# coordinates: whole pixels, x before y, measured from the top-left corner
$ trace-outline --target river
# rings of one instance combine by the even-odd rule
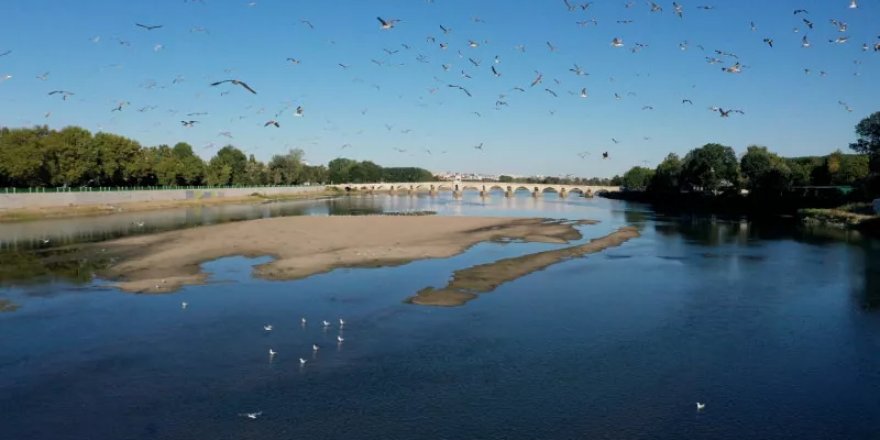
[[[0,430],[3,439],[344,439],[619,439],[624,438],[771,439],[859,439],[880,437],[880,242],[846,232],[799,228],[789,223],[755,224],[742,220],[661,215],[642,205],[599,199],[491,195],[487,199],[469,192],[463,197],[361,196],[324,200],[182,209],[101,217],[0,224],[0,297],[20,307],[0,314]],[[620,247],[557,264],[504,285],[458,308],[432,308],[403,302],[424,287],[444,285],[454,270],[562,246],[536,243],[482,243],[455,257],[386,268],[342,269],[296,281],[266,281],[250,277],[250,266],[267,260],[233,257],[205,263],[212,282],[166,295],[123,294],[91,274],[91,267],[54,264],[51,257],[79,243],[199,225],[285,215],[355,215],[429,210],[441,215],[516,216],[600,220],[598,225],[578,226],[587,241],[629,224],[642,234]]]

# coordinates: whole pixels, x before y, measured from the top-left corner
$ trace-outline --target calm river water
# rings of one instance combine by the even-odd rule
[[[602,199],[479,196],[467,193],[466,198],[385,196],[175,210],[95,218],[0,224],[0,297],[21,307],[0,315],[0,438],[12,440],[123,439],[880,439],[880,243],[851,234],[706,218],[660,216],[643,206]],[[402,302],[426,286],[442,287],[454,270],[560,246],[548,244],[484,243],[450,259],[421,261],[393,268],[339,270],[293,282],[267,282],[250,277],[250,267],[266,259],[227,258],[205,264],[213,282],[165,295],[125,295],[90,277],[89,262],[54,264],[51,256],[76,243],[218,222],[284,215],[357,214],[431,209],[441,215],[496,215],[601,220],[599,225],[581,227],[586,239],[601,236],[623,225],[636,225],[643,235],[618,248],[564,262],[509,283],[459,308],[428,308]],[[255,420],[239,414],[262,412]]]

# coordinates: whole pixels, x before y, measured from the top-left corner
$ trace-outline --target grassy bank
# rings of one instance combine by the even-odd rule
[[[125,212],[136,212],[198,206],[210,206],[228,204],[243,204],[295,200],[311,200],[339,196],[344,192],[334,189],[324,189],[326,190],[304,193],[295,193],[279,195],[265,195],[257,193],[242,197],[229,197],[192,200],[158,201],[152,201],[110,204],[68,206],[14,209],[0,211],[0,222],[7,222],[28,221],[52,218],[63,218],[108,215]]]
[[[847,229],[853,229],[873,231],[880,231],[880,216],[875,215],[870,204],[864,203],[854,203],[831,209],[813,208],[802,209],[798,211],[798,217],[803,224],[810,225],[817,225]]]

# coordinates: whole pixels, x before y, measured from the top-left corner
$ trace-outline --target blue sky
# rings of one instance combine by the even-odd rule
[[[438,171],[594,176],[610,176],[640,164],[656,165],[668,152],[682,153],[708,142],[721,142],[741,152],[750,144],[761,144],[787,156],[828,153],[853,141],[853,125],[880,107],[880,53],[872,50],[880,40],[880,2],[862,0],[857,9],[849,9],[849,0],[752,1],[682,0],[683,19],[673,13],[672,2],[659,2],[664,11],[651,13],[648,1],[597,0],[585,11],[569,12],[562,1],[385,0],[381,1],[303,0],[205,0],[109,1],[6,0],[0,3],[0,52],[13,51],[0,58],[0,83],[0,125],[75,125],[127,135],[148,146],[186,140],[205,158],[228,142],[263,160],[292,148],[302,148],[311,163],[322,163],[339,156],[373,160],[383,165],[415,165]],[[257,96],[231,85],[209,87],[212,81],[239,78],[257,90]],[[745,67],[739,75],[721,71],[737,60],[713,53],[715,49],[736,54]],[[376,16],[403,20],[392,30],[381,30]],[[708,109],[713,106],[744,110],[725,119]],[[46,93],[57,88],[76,93],[65,101]],[[544,83],[529,88],[537,70],[544,74]],[[829,19],[847,22],[847,32],[839,32]],[[831,44],[827,40],[848,35],[846,44]],[[180,120],[199,120],[193,128],[182,127]],[[269,119],[277,119],[282,127],[262,127]],[[614,37],[623,38],[624,48],[610,46]],[[148,32],[135,23],[164,26]],[[120,112],[110,112],[121,101],[131,102]],[[588,76],[569,72],[576,62]],[[446,84],[465,86],[472,98]],[[293,117],[296,106],[304,107],[304,117]],[[576,22],[593,19],[599,24],[580,26]],[[722,58],[723,64],[709,64],[707,57]],[[813,45],[801,48],[805,33]],[[297,66],[285,60],[290,56],[301,61]],[[794,9],[807,9],[809,14],[793,14]],[[585,86],[589,98],[577,96]],[[635,53],[636,42],[648,45]],[[811,31],[801,19],[815,23]],[[773,49],[762,41],[772,37]],[[502,76],[490,73],[493,64]],[[310,20],[314,30],[299,21]]]

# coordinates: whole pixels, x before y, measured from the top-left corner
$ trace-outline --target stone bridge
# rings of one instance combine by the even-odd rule
[[[513,196],[515,192],[524,190],[530,192],[534,197],[538,197],[545,193],[554,193],[564,198],[570,193],[578,194],[584,197],[591,197],[598,194],[620,191],[620,187],[612,186],[541,184],[481,182],[438,181],[434,182],[379,183],[347,183],[326,185],[329,187],[347,191],[403,193],[413,194],[419,192],[427,192],[433,195],[443,191],[452,191],[454,196],[459,196],[466,190],[478,191],[481,196],[486,196],[492,191],[501,191],[508,197]]]

